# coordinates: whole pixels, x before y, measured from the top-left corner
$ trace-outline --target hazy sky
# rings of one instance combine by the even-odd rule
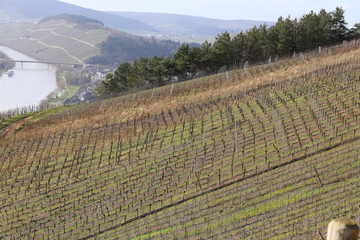
[[[61,1],[92,9],[107,11],[123,11],[144,12],[173,13],[190,15],[221,19],[240,19],[263,20],[276,21],[279,16],[287,17],[289,14],[292,18],[299,17],[312,10],[317,11],[324,8],[328,11],[332,11],[338,6],[342,6],[345,11],[345,17],[351,28],[354,23],[360,23],[360,0],[99,0],[61,0]]]

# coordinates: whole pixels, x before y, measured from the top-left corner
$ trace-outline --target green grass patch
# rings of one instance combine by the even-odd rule
[[[57,98],[50,101],[52,103],[56,103],[61,102],[69,98],[73,97],[80,88],[80,86],[72,85],[67,85],[67,88],[69,89],[64,89],[63,93]]]
[[[33,113],[29,113],[13,116],[4,118],[0,118],[0,130],[7,127],[12,124],[17,122],[28,117],[32,116],[36,114],[35,112],[31,112]]]

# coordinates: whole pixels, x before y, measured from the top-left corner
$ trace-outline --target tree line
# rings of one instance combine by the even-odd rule
[[[89,18],[84,16],[73,14],[61,14],[59,15],[46,17],[39,21],[39,25],[50,21],[63,20],[64,20],[71,23],[75,23],[77,28],[85,30],[98,29],[100,29],[105,28],[104,23],[95,19]]]
[[[117,66],[122,63],[127,62],[131,59],[137,59],[141,57],[145,57],[150,58],[156,55],[167,56],[175,53],[181,44],[177,42],[169,40],[163,41],[153,38],[146,38],[135,36],[122,32],[117,32],[108,37],[106,41],[101,44],[101,54],[97,56],[92,57],[86,61],[89,64],[97,64],[104,65]]]
[[[156,56],[152,58],[142,57],[131,63],[123,63],[112,73],[108,74],[102,83],[99,92],[103,94],[110,92],[120,92],[140,87],[149,86],[161,86],[173,81],[183,81],[201,75],[216,73],[220,69],[224,69],[232,67],[239,67],[247,63],[253,64],[266,61],[271,58],[289,56],[297,52],[305,52],[319,47],[333,45],[349,40],[360,37],[360,24],[355,24],[353,28],[349,29],[345,20],[344,11],[341,7],[337,7],[334,11],[328,12],[324,9],[317,13],[313,11],[304,15],[299,19],[295,19],[279,17],[276,23],[272,26],[262,25],[240,33],[233,37],[227,32],[218,35],[214,43],[210,43],[206,41],[200,46],[193,46],[186,44],[180,46],[176,53],[169,57],[160,57]]]

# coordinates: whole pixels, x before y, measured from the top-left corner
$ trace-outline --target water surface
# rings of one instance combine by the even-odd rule
[[[0,77],[0,111],[5,111],[11,109],[33,105],[38,105],[41,101],[45,99],[47,95],[56,89],[56,71],[55,67],[47,64],[33,63],[24,63],[22,68],[21,63],[16,63],[16,66],[12,69],[14,73],[13,77],[9,77],[7,72],[2,74]],[[12,59],[19,60],[29,60],[33,61],[35,60],[17,51],[4,47],[0,46],[0,50]]]

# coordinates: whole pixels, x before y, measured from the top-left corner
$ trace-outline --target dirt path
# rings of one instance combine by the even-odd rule
[[[67,82],[65,77],[62,77],[64,81],[65,90],[68,92],[68,95],[65,99],[65,100],[69,98],[70,98],[71,94],[71,93],[67,85]]]
[[[60,34],[55,32],[54,29],[48,28],[50,29],[39,29],[31,31],[32,32],[36,32],[47,31],[53,34],[54,35],[62,37],[71,39],[78,42],[85,44],[92,47],[96,48],[97,47],[93,44],[80,39],[65,35]]]
[[[97,47],[95,45],[88,42],[84,41],[83,40],[68,36],[59,34],[53,31],[51,31],[51,33],[57,36],[59,36],[72,39],[73,40],[87,45],[95,48]]]
[[[42,45],[43,45],[49,48],[61,49],[62,50],[66,53],[65,54],[74,59],[81,64],[83,64],[82,60],[73,55],[70,54],[64,47],[56,46],[52,46],[40,41],[40,40],[33,38],[28,39],[34,41],[35,41]]]

